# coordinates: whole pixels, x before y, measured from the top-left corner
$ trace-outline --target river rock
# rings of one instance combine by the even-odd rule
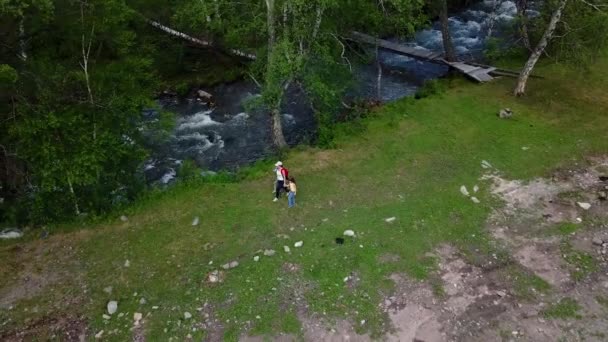
[[[498,117],[502,119],[508,119],[512,117],[513,115],[513,113],[511,109],[509,108],[503,108],[505,109],[501,109],[498,113]]]
[[[591,205],[590,203],[582,202],[577,202],[577,205],[583,209],[586,210],[590,209]]]
[[[112,300],[107,303],[107,310],[110,315],[114,314],[117,311],[118,305],[117,301]]]
[[[203,90],[198,90],[197,92],[197,96],[202,99],[209,99],[213,98],[213,95]]]
[[[603,245],[603,240],[597,237],[596,237],[592,239],[592,242],[594,245],[601,246]]]
[[[20,238],[23,236],[23,232],[20,230],[16,228],[9,228],[2,230],[0,233],[0,239],[13,239]]]
[[[303,241],[299,241],[295,243],[294,246],[294,247],[298,248],[303,246]]]

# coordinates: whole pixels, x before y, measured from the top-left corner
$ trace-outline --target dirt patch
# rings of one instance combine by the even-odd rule
[[[519,263],[530,270],[553,286],[558,287],[563,287],[571,281],[569,275],[563,264],[563,260],[559,257],[559,251],[555,251],[541,250],[542,246],[535,244],[529,244],[523,246],[515,252],[514,257]],[[550,246],[547,248],[554,249],[556,246]]]
[[[4,333],[0,333],[0,340],[7,342],[28,341],[56,340],[63,341],[85,341],[87,334],[87,322],[83,318],[68,316],[58,317],[44,317],[23,328],[10,331]]]
[[[7,276],[0,291],[0,309],[5,309],[10,307],[21,300],[32,298],[45,292],[50,286],[54,286],[60,283],[78,284],[82,279],[82,274],[73,270],[81,269],[78,254],[78,245],[85,239],[89,238],[90,234],[87,230],[74,233],[52,236],[48,239],[29,242],[25,244],[11,247],[8,251],[2,251],[7,258],[6,263],[12,265],[9,270],[3,270],[2,274]]]

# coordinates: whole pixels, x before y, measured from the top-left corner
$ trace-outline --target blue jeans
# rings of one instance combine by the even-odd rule
[[[288,207],[290,207],[290,208],[295,206],[295,199],[296,195],[295,193],[290,191],[288,194]]]

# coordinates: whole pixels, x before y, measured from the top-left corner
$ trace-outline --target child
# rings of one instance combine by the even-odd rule
[[[297,189],[296,184],[295,178],[294,177],[290,177],[288,187],[289,185],[288,202],[288,207],[291,208],[295,206],[295,201]]]

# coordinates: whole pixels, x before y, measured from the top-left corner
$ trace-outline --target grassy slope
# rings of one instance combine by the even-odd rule
[[[151,313],[145,324],[145,332],[154,340],[205,334],[191,329],[203,319],[196,310],[206,302],[215,307],[214,312],[224,322],[226,338],[236,339],[246,327],[254,334],[285,332],[298,333],[299,324],[292,298],[303,296],[312,311],[333,318],[346,317],[357,323],[359,332],[380,333],[384,318],[376,306],[392,287],[386,276],[394,272],[405,272],[419,279],[430,277],[436,261],[424,255],[441,242],[450,242],[469,250],[491,251],[492,245],[483,232],[483,223],[494,203],[478,179],[483,172],[479,163],[486,159],[510,178],[528,178],[545,175],[551,169],[580,159],[585,155],[608,152],[608,60],[603,60],[591,74],[580,76],[557,65],[540,69],[546,80],[531,80],[528,98],[516,99],[509,94],[514,80],[507,79],[481,86],[457,79],[446,94],[416,101],[407,99],[384,107],[373,117],[340,129],[345,132],[356,126],[363,129],[340,136],[337,149],[328,151],[309,149],[292,152],[286,163],[299,182],[298,207],[289,211],[285,203],[271,203],[272,174],[233,184],[182,185],[164,194],[142,201],[129,210],[129,222],[110,221],[69,242],[79,248],[78,261],[72,272],[83,272],[87,291],[81,307],[64,309],[85,313],[96,331],[119,329],[118,341],[129,335],[133,312]],[[223,284],[211,286],[203,282],[207,273],[232,260],[239,260],[240,267],[227,271]],[[119,299],[119,311],[129,313],[123,318],[104,323],[101,317],[108,299]],[[464,198],[458,190],[462,183],[470,187],[478,182],[482,187],[479,206]],[[353,229],[358,237],[338,247],[333,241],[346,229]],[[0,247],[0,258],[7,261],[18,258],[11,243]],[[517,117],[510,121],[496,119],[497,110],[511,106]],[[274,248],[278,254],[253,262],[256,250]],[[361,280],[352,290],[343,281],[353,271]],[[281,266],[287,262],[299,265],[302,272],[288,273]],[[388,254],[400,256],[396,262],[379,262],[379,257]],[[60,295],[72,287],[68,285],[42,298]],[[202,218],[199,227],[190,226],[194,215]],[[39,316],[51,309],[35,298],[41,308]],[[102,291],[105,286],[114,286],[112,296]],[[195,315],[191,320],[183,320],[185,310]],[[294,241],[305,241],[301,249],[293,248]],[[3,316],[19,319],[18,314],[2,312]],[[283,253],[283,244],[291,246],[291,254]],[[68,241],[74,233],[64,233],[60,238]],[[383,219],[394,216],[397,220],[389,225]],[[144,306],[138,303],[142,295],[148,301]],[[11,284],[9,276],[0,285]],[[122,266],[128,258],[131,267]],[[288,240],[276,234],[288,234]]]

